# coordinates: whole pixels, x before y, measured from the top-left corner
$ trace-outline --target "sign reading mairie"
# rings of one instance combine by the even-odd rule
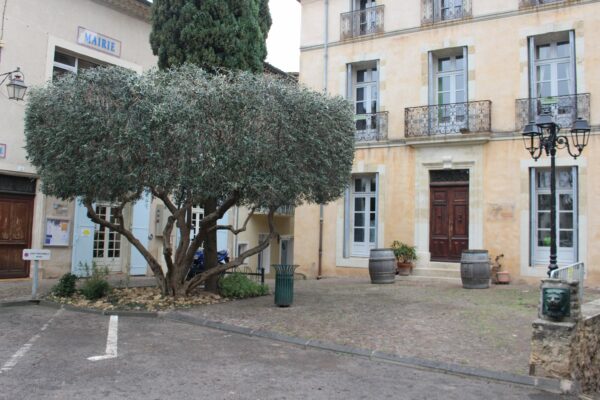
[[[78,27],[78,37],[77,42],[82,45],[113,55],[113,56],[120,57],[121,53],[121,42],[104,35],[94,32],[82,27]]]

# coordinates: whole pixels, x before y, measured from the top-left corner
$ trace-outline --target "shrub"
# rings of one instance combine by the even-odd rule
[[[224,277],[219,282],[219,288],[222,296],[230,298],[241,298],[254,297],[266,295],[269,293],[269,289],[267,285],[263,285],[253,282],[241,273],[236,272]]]
[[[75,274],[67,273],[62,276],[57,284],[53,286],[51,291],[54,296],[61,297],[71,297],[75,293],[76,289],[76,282],[78,278]]]
[[[105,296],[110,292],[110,285],[106,279],[109,273],[107,267],[99,268],[94,262],[92,265],[91,274],[88,265],[83,265],[88,277],[83,284],[80,290],[82,295],[89,300],[96,300]]]

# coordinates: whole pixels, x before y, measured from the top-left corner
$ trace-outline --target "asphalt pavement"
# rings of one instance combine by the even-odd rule
[[[266,339],[234,334],[159,318],[117,317],[89,314],[32,305],[0,308],[0,399],[12,400],[29,399],[268,399],[493,399],[560,399],[559,395],[542,392],[532,388],[417,369],[370,359],[301,347]],[[95,361],[88,359],[104,355],[108,357]]]

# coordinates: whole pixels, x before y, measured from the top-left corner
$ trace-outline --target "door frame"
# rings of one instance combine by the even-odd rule
[[[432,253],[433,229],[432,225],[433,223],[432,215],[433,209],[433,197],[431,194],[433,188],[448,187],[458,188],[461,187],[466,189],[467,197],[467,208],[466,213],[467,221],[466,225],[467,229],[467,249],[469,248],[470,238],[470,206],[471,208],[470,199],[470,185],[469,181],[450,181],[446,182],[430,182],[429,189],[429,234],[429,243],[430,261],[435,262],[450,262],[454,263],[460,261],[460,256],[458,259],[449,257],[443,258],[434,257]],[[447,210],[448,219],[450,220],[450,205],[449,203],[450,199],[448,199]],[[452,237],[448,231],[448,249],[450,249],[450,242]]]

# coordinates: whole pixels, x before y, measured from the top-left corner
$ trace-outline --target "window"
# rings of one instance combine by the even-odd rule
[[[578,116],[578,96],[576,96],[576,88],[574,32],[570,31],[529,37],[530,81],[530,94],[529,111],[531,120],[542,114],[551,114],[556,122],[562,126],[571,126]]]
[[[243,253],[248,250],[248,243],[239,243],[237,246],[237,255],[238,257]],[[248,258],[246,258],[243,260],[243,264],[247,264],[248,262]]]
[[[376,175],[369,175],[365,176],[354,176],[350,193],[350,234],[351,252],[353,256],[365,257],[369,256],[370,249],[375,248],[377,240],[377,179]]]
[[[95,224],[94,230],[93,251],[93,261],[102,267],[106,267],[113,271],[120,269],[121,243],[121,239],[120,234],[98,224]],[[100,204],[95,206],[95,212],[101,219],[109,221],[111,223],[116,223],[115,211],[114,207],[108,204]]]
[[[458,48],[446,49],[430,53],[430,104],[438,107],[431,107],[431,125],[435,127],[434,130],[458,132],[462,129],[467,127],[467,88],[466,47]]]
[[[463,0],[438,0],[437,6],[439,9],[439,13],[441,21],[462,18],[463,14]]]
[[[530,37],[530,70],[532,79],[530,89],[532,98],[546,98],[558,96],[567,96],[575,93],[574,47],[573,40],[574,36],[574,32],[570,31],[532,37]]]
[[[79,58],[75,56],[59,50],[56,50],[54,55],[53,74],[53,80],[67,73],[77,73],[82,70],[97,67],[103,65],[98,62],[94,62]]]
[[[192,210],[191,219],[191,223],[190,240],[194,240],[194,239],[198,233],[201,227],[201,221],[204,217],[204,212],[202,208],[197,207],[193,207]]]
[[[373,61],[348,65],[348,80],[349,84],[348,91],[348,97],[353,101],[355,110],[355,121],[357,133],[357,138],[367,137],[375,137],[378,131],[378,121],[379,77],[379,73],[376,61]]]
[[[375,31],[376,27],[377,18],[374,9],[376,5],[376,0],[355,0],[353,5],[355,10],[364,11],[359,14],[359,34],[364,35]]]
[[[556,218],[557,238],[557,252],[559,264],[569,264],[577,261],[577,170],[574,166],[565,168],[556,168],[556,197],[557,213]],[[551,218],[550,170],[546,168],[532,169],[532,219],[531,233],[532,243],[532,257],[534,265],[545,265],[549,263]]]

